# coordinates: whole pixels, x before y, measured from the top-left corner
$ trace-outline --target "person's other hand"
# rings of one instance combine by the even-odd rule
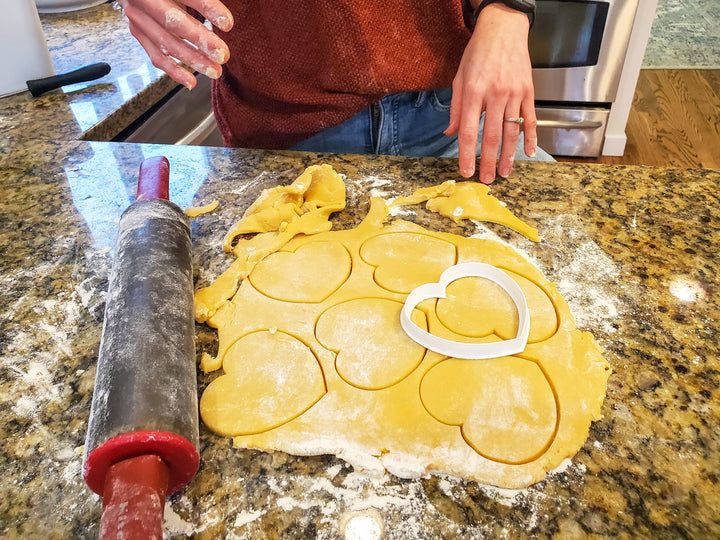
[[[197,83],[195,76],[184,65],[213,79],[218,78],[222,72],[222,66],[229,58],[229,49],[223,40],[197,20],[186,12],[186,7],[193,8],[219,29],[227,32],[233,27],[233,17],[225,5],[218,0],[117,0],[128,19],[131,32],[148,54],[153,65],[167,73],[175,81],[189,88],[193,88]]]
[[[483,9],[478,17],[473,34],[464,52],[459,68],[452,85],[453,91],[450,114],[450,122],[445,134],[458,136],[460,174],[468,179],[474,174],[475,168],[477,135],[481,113],[486,112],[482,139],[479,177],[481,182],[488,184],[494,181],[497,154],[501,150],[497,173],[504,178],[511,173],[515,151],[520,132],[520,124],[505,121],[509,118],[524,118],[524,151],[529,158],[535,156],[537,141],[533,82],[528,47],[529,20],[527,15],[496,2]]]

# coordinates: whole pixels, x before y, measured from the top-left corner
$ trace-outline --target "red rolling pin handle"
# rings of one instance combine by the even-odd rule
[[[165,157],[147,158],[140,167],[137,199],[121,217],[106,303],[105,316],[86,443],[83,475],[88,486],[104,498],[99,538],[161,538],[165,498],[188,483],[199,467],[199,423],[197,411],[197,380],[195,358],[192,269],[189,220],[177,206],[167,200],[169,189],[169,163]]]
[[[146,159],[141,163],[137,189],[136,201],[154,199],[169,200],[169,163],[166,157],[161,156],[157,156]]]
[[[99,537],[104,539],[117,538],[137,539],[162,538],[163,513],[169,475],[168,467],[158,455],[143,455],[122,461],[110,467],[106,475],[103,498],[103,508],[100,526]]]

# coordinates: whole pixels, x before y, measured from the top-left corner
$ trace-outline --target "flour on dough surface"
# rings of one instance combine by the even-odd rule
[[[591,420],[599,419],[609,368],[591,334],[577,330],[566,301],[535,265],[511,248],[494,241],[432,231],[401,219],[388,223],[388,204],[375,197],[364,222],[352,230],[330,231],[329,215],[345,207],[345,184],[329,166],[311,167],[291,185],[265,191],[225,239],[225,247],[238,257],[232,267],[212,285],[196,294],[196,317],[219,330],[219,355],[202,359],[205,371],[224,370],[203,393],[200,407],[203,420],[214,431],[232,437],[239,447],[286,451],[295,455],[336,454],[360,469],[386,470],[402,478],[434,473],[449,474],[505,488],[520,488],[536,482],[576,453],[586,439]],[[442,271],[458,262],[481,261],[504,269],[524,291],[531,311],[531,336],[523,354],[487,360],[460,360],[441,356],[412,342],[399,327],[399,312],[408,293],[420,284],[436,281]],[[515,306],[480,278],[464,278],[447,287],[448,297],[420,303],[413,314],[417,324],[442,337],[466,342],[486,342],[512,338],[518,319]],[[462,182],[426,188],[390,204],[428,203],[428,207],[454,220],[486,218],[536,238],[537,231],[517,218],[481,184]],[[235,237],[256,232],[255,238]]]

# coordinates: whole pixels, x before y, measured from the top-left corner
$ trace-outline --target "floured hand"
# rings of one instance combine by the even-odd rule
[[[196,78],[186,66],[215,80],[222,74],[222,66],[229,58],[229,50],[225,42],[196,19],[187,13],[186,8],[193,8],[219,29],[226,32],[233,27],[233,17],[225,5],[217,0],[117,0],[128,19],[131,33],[137,39],[148,54],[154,66],[164,71],[175,81],[191,89],[197,84]]]

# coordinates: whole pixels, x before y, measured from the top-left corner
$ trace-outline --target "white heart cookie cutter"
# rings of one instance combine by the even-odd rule
[[[494,266],[478,262],[469,262],[455,265],[447,269],[442,273],[438,282],[420,285],[409,294],[402,309],[400,318],[402,327],[409,337],[424,347],[438,353],[459,359],[489,359],[521,353],[526,348],[530,327],[530,318],[526,298],[518,284],[505,272]],[[421,302],[430,298],[446,298],[446,289],[449,284],[463,277],[481,277],[496,283],[506,291],[515,303],[518,313],[518,330],[515,338],[498,342],[484,343],[466,343],[449,340],[433,335],[417,326],[411,319],[412,310]]]

